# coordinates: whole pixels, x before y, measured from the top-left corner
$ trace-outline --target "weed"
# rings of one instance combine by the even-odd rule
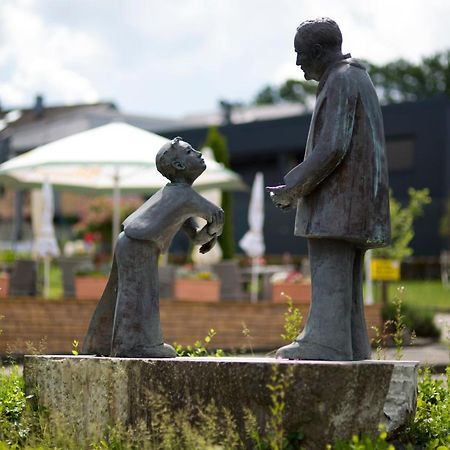
[[[353,435],[351,439],[347,442],[339,441],[333,445],[327,445],[325,450],[395,450],[394,446],[386,441],[387,437],[387,433],[381,429],[379,435],[374,439],[368,436],[363,436]]]
[[[79,355],[78,346],[79,348],[79,341],[74,339],[72,342],[72,354],[75,356]]]
[[[189,345],[185,347],[175,342],[173,345],[175,349],[178,356],[189,356],[193,357],[208,356],[213,356],[220,357],[225,355],[222,349],[217,349],[212,353],[208,350],[208,346],[211,342],[216,333],[214,329],[210,329],[206,337],[201,341],[196,341],[193,345]]]
[[[244,322],[242,322],[242,333],[247,341],[248,343],[248,348],[249,348],[252,355],[254,355],[252,342],[253,338],[251,335],[250,329],[248,328]],[[246,347],[244,347],[243,349],[245,352]]]
[[[290,297],[283,293],[284,296],[287,300],[288,309],[284,314],[285,319],[284,322],[284,333],[280,335],[282,339],[288,342],[293,342],[297,337],[300,334],[303,317],[299,309],[293,305],[292,299]]]

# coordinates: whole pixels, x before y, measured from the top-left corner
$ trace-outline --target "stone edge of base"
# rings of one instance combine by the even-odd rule
[[[271,357],[243,357],[239,356],[219,357],[208,356],[206,357],[188,357],[166,358],[134,358],[112,357],[103,357],[91,355],[25,355],[24,359],[36,359],[59,360],[67,359],[74,360],[81,360],[104,361],[108,360],[115,361],[127,361],[125,362],[138,361],[182,363],[188,362],[195,363],[205,362],[218,363],[251,363],[274,364],[313,365],[339,365],[337,366],[384,364],[406,366],[419,366],[421,361],[409,360],[372,360],[350,361],[334,361],[312,360],[294,360],[282,359]]]

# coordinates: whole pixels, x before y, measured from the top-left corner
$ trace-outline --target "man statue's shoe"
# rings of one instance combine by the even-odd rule
[[[298,342],[294,341],[294,342],[288,345],[282,347],[277,350],[275,356],[277,358],[287,359],[294,360],[303,359],[302,357],[300,348],[301,348],[300,344]]]
[[[277,350],[275,357],[280,358],[294,360],[315,360],[338,361],[352,361],[352,356],[351,351],[343,352],[340,350],[314,343],[301,341],[295,341],[288,345],[284,346]]]

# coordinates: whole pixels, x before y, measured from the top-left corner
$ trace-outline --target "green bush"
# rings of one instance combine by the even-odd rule
[[[5,369],[0,367],[0,441],[4,442],[13,448],[19,445],[26,440],[30,432],[30,424],[26,416],[25,412],[27,408],[27,399],[25,392],[24,381],[18,370],[17,366],[12,366],[8,374]]]
[[[417,445],[428,450],[445,450],[450,448],[450,364],[446,370],[446,379],[433,377],[429,369],[425,369],[421,374],[422,376],[419,382],[418,391],[417,409],[414,421],[411,425],[405,432],[402,441]]]

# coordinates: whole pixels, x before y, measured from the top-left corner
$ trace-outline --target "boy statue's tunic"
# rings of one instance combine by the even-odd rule
[[[149,350],[162,345],[163,341],[160,327],[159,304],[158,258],[161,253],[167,251],[173,237],[189,218],[200,217],[210,222],[213,214],[217,207],[204,198],[187,185],[170,183],[155,194],[123,222],[123,229],[117,240],[111,272],[107,285],[91,321],[83,346],[84,353],[118,356],[137,357],[147,354]]]

